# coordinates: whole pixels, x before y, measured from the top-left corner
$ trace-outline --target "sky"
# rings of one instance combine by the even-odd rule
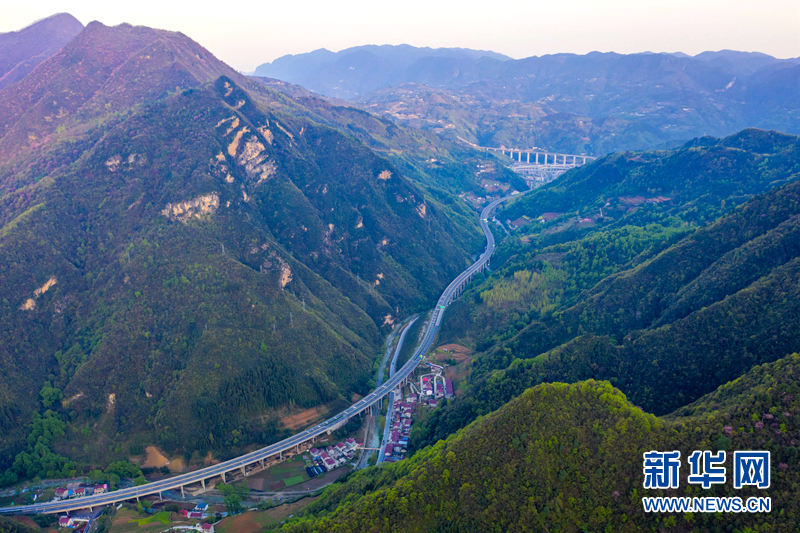
[[[256,66],[286,54],[304,53],[321,47],[334,51],[362,44],[406,44],[437,47],[453,46],[497,51],[515,58],[561,52],[584,53],[596,50],[625,53],[648,51],[697,53],[706,50],[731,49],[762,52],[782,58],[800,57],[800,0],[461,0],[405,0],[401,2],[350,0],[307,1],[285,0],[191,2],[140,0],[121,2],[102,0],[40,0],[23,2],[0,0],[0,32],[13,31],[54,13],[67,11],[86,24],[94,19],[111,26],[124,22],[183,32],[239,71],[252,72]]]

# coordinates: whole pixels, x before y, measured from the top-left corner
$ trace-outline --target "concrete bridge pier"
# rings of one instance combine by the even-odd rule
[[[181,492],[181,496],[184,500],[185,498],[184,486],[182,484],[180,487]]]
[[[223,483],[226,483],[226,474],[227,473],[223,472],[221,473],[221,477],[223,481]]]
[[[206,489],[205,480],[203,479],[201,479],[201,484],[204,492]]]

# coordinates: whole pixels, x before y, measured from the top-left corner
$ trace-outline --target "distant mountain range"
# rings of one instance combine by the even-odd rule
[[[279,79],[300,85],[324,95],[350,100],[358,100],[380,89],[411,82],[435,85],[444,83],[460,69],[471,72],[483,65],[510,60],[507,56],[493,52],[458,48],[441,48],[415,47],[408,45],[366,45],[349,48],[335,53],[325,49],[319,49],[305,54],[287,55],[257,67],[252,75]]]
[[[387,114],[399,121],[486,146],[542,147],[562,151],[600,155],[618,149],[658,147],[703,135],[725,135],[749,126],[800,133],[800,97],[794,88],[800,85],[800,59],[781,60],[764,54],[732,51],[706,52],[696,55],[657,53],[622,54],[593,52],[585,55],[557,54],[515,60],[477,51],[414,48],[406,45],[357,47],[336,53],[321,51],[286,57],[258,67],[255,75],[275,77],[301,85],[325,95],[357,101],[368,110]]]

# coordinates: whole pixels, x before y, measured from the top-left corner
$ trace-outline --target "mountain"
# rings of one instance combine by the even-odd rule
[[[769,55],[758,52],[746,52],[726,49],[726,50],[702,52],[694,56],[694,59],[706,62],[719,68],[733,73],[738,77],[742,77],[750,75],[765,67],[776,64],[775,58]]]
[[[22,79],[39,64],[59,50],[83,29],[83,25],[72,16],[66,13],[60,13],[41,20],[19,31],[4,33],[0,33],[0,89]]]
[[[572,215],[526,226],[524,240],[510,243],[494,264],[495,272],[456,306],[444,339],[472,341],[482,353],[473,360],[473,389],[417,427],[417,443],[430,443],[504,403],[531,386],[544,382],[607,379],[636,404],[660,415],[688,403],[754,366],[800,349],[798,297],[798,236],[800,177],[798,138],[750,130],[722,140],[702,139],[669,153],[627,154],[624,165],[601,171],[603,166],[620,159],[613,155],[570,173],[510,207],[511,217],[536,205],[528,214],[532,221],[543,212],[538,209],[574,209],[573,199],[582,204],[580,222]],[[724,200],[728,213],[708,223],[708,215],[719,213]],[[738,202],[761,189],[767,191],[732,209]],[[658,182],[672,190],[670,202]]]
[[[259,73],[304,85],[320,93],[355,100],[371,112],[387,114],[399,122],[434,131],[453,139],[461,139],[483,146],[541,147],[562,152],[599,155],[625,149],[661,148],[704,135],[726,135],[746,127],[760,127],[800,134],[800,115],[795,86],[798,64],[797,60],[780,60],[767,55],[726,50],[689,56],[680,54],[650,53],[625,54],[593,52],[585,55],[553,54],[515,60],[485,56],[435,62],[434,68],[409,67],[407,63],[386,55],[381,61],[365,61],[349,60],[349,51],[282,57],[280,68],[262,69]]]
[[[507,61],[508,57],[495,52],[456,48],[423,48],[406,45],[367,45],[348,48],[335,53],[325,49],[320,49],[306,54],[288,55],[258,66],[254,72],[255,76],[276,78],[298,84],[312,90],[332,97],[355,100],[377,90],[408,81],[433,82],[459,75],[462,70],[471,71],[483,63]]]
[[[755,369],[669,416],[660,418],[639,409],[608,383],[589,380],[569,385],[561,383],[542,384],[527,390],[507,404],[447,438],[401,462],[351,475],[343,482],[330,487],[300,516],[277,528],[282,531],[492,531],[629,531],[790,530],[795,527],[799,510],[794,494],[799,472],[790,466],[796,459],[796,448],[800,360],[796,353]],[[769,496],[772,501],[772,513],[644,513],[642,496],[674,496]],[[771,450],[771,485],[767,491],[751,487],[733,490],[731,450]],[[643,489],[643,453],[653,450],[680,450],[682,463],[678,490]],[[688,483],[686,458],[695,450],[727,450],[727,483],[706,490]]]
[[[4,289],[0,301],[1,360],[0,445],[5,483],[20,477],[70,475],[78,465],[102,465],[157,443],[170,453],[230,455],[286,434],[280,418],[291,411],[328,402],[332,409],[367,389],[383,334],[397,318],[428,305],[482,243],[470,210],[452,199],[441,203],[433,169],[393,148],[393,138],[412,143],[416,137],[398,130],[380,139],[371,136],[390,126],[358,110],[353,112],[318,101],[315,110],[259,82],[242,77],[183,34],[126,25],[110,27],[94,22],[17,84],[0,90],[0,275]],[[474,163],[448,163],[456,176],[475,178]],[[357,136],[344,131],[362,124]]]

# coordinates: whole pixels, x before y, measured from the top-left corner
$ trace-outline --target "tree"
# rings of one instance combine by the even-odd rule
[[[223,499],[226,509],[229,514],[236,514],[243,511],[242,501],[249,495],[249,489],[245,483],[241,483],[237,484],[222,484],[218,486],[218,490],[223,494]]]
[[[42,405],[45,409],[49,409],[55,406],[57,407],[59,405],[62,398],[62,394],[61,390],[46,383],[41,389],[40,394]]]

